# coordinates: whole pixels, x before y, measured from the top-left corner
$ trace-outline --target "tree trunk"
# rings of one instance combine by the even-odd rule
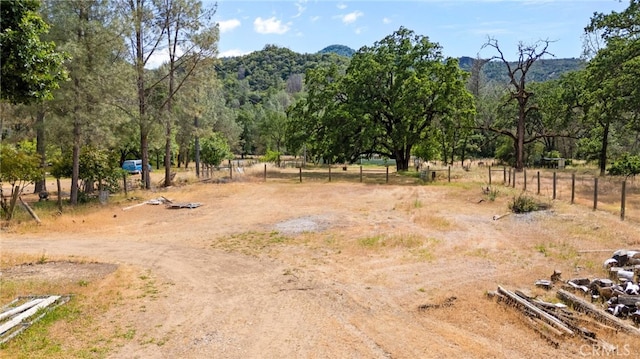
[[[409,167],[410,155],[411,146],[408,146],[404,149],[398,149],[394,152],[396,152],[396,167],[397,171],[408,171]]]
[[[144,185],[146,189],[150,189],[151,187],[148,162],[149,164],[148,145],[148,139],[147,132],[141,129],[141,134],[140,139],[142,155],[142,170],[141,174]]]
[[[606,173],[607,156],[608,146],[609,124],[611,123],[608,121],[603,124],[603,133],[599,158],[600,176],[604,176]]]
[[[47,164],[46,153],[45,131],[44,124],[45,112],[41,105],[39,105],[37,110],[35,127],[36,129],[36,150],[40,157],[41,163],[41,168],[45,169]],[[43,177],[35,183],[34,189],[34,193],[46,192],[46,176],[43,172]]]
[[[195,162],[196,176],[198,179],[200,176],[200,147],[199,136],[196,134],[195,138],[195,142],[194,144],[195,148],[194,150],[195,154],[194,158]],[[194,126],[196,130],[196,133],[197,133],[199,125],[198,117],[194,117]]]
[[[72,162],[72,173],[70,193],[70,202],[73,206],[78,204],[79,182],[79,162],[80,150],[81,130],[79,121],[76,114],[76,119],[74,120],[73,131],[73,139]]]
[[[526,114],[525,110],[526,104],[520,104],[519,109],[517,127],[516,141],[515,148],[516,151],[515,156],[515,169],[519,172],[523,171],[524,167],[524,148],[525,126]]]

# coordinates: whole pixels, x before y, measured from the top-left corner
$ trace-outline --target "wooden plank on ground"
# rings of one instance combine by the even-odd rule
[[[566,326],[563,322],[551,315],[541,310],[535,306],[524,299],[513,293],[499,286],[497,291],[511,300],[524,307],[535,314],[539,318],[548,324],[556,328],[565,334],[572,336],[574,335],[574,332]]]
[[[571,305],[574,309],[582,312],[600,321],[605,324],[631,334],[640,335],[640,330],[637,328],[605,312],[600,308],[562,289],[557,292],[558,298]]]
[[[0,334],[3,334],[19,324],[24,320],[30,317],[36,313],[41,309],[45,308],[53,303],[59,299],[60,299],[60,296],[50,296],[45,299],[31,308],[23,312],[0,326]]]
[[[21,312],[22,312],[36,305],[44,300],[44,298],[37,298],[23,304],[17,307],[8,310],[1,313],[0,316],[0,320],[3,320]]]

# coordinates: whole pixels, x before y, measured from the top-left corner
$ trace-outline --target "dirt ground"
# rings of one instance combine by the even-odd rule
[[[561,270],[564,278],[606,276],[601,264],[617,248],[640,248],[640,224],[589,208],[557,202],[551,210],[492,219],[508,212],[507,205],[513,194],[508,188],[500,188],[495,202],[488,199],[477,182],[412,186],[318,181],[304,183],[250,180],[222,184],[200,183],[153,192],[129,192],[129,198],[111,199],[107,205],[43,219],[43,225],[16,225],[1,232],[0,252],[5,259],[0,284],[17,295],[38,288],[28,283],[48,283],[47,290],[77,288],[81,292],[71,300],[88,303],[83,314],[91,319],[54,324],[50,334],[67,353],[78,353],[83,346],[95,357],[124,358],[568,358],[591,357],[605,354],[580,338],[568,338],[555,347],[540,337],[517,312],[485,297],[500,284],[510,289],[524,289],[552,301],[554,294],[534,287],[536,279],[548,279],[553,270]],[[640,340],[627,334],[598,331],[603,338],[618,347],[618,355],[640,358]],[[160,195],[177,202],[199,202],[203,206],[193,209],[168,209],[161,205],[142,205],[124,209]]]

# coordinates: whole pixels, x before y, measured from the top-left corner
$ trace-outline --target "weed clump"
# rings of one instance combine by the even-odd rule
[[[536,201],[531,197],[522,194],[517,197],[514,197],[512,201],[509,204],[509,209],[514,213],[526,213],[539,210],[541,208]]]

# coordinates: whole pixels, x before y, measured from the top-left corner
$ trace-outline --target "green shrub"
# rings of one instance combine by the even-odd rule
[[[526,213],[539,210],[539,206],[536,201],[532,198],[528,196],[522,194],[517,197],[514,197],[513,201],[509,203],[509,208],[512,212],[517,213]]]
[[[634,155],[624,154],[622,158],[614,162],[608,170],[610,175],[619,176],[631,177],[640,174],[640,156]]]

